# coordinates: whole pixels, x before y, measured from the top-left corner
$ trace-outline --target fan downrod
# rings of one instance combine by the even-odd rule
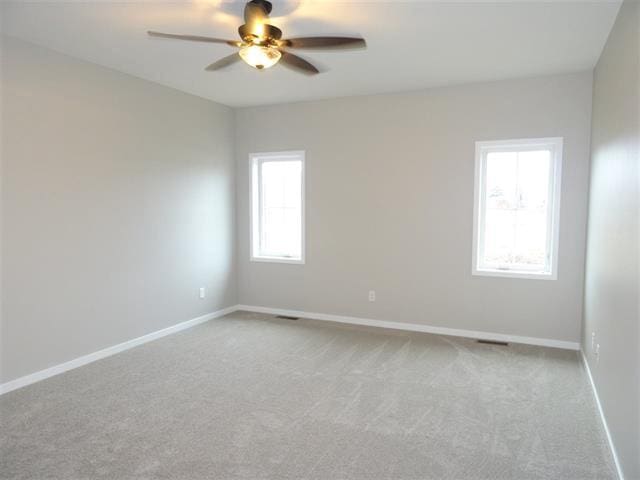
[[[268,14],[270,14],[272,10],[272,3],[267,0],[252,0],[248,3],[251,3],[259,6]]]

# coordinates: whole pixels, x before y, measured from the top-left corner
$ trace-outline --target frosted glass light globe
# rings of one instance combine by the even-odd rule
[[[276,64],[281,59],[281,53],[276,48],[256,45],[249,46],[246,46],[240,49],[239,54],[244,61],[251,66],[257,69],[261,69],[268,68]]]

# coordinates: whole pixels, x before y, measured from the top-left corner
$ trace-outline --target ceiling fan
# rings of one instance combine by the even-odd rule
[[[208,71],[216,71],[235,63],[240,60],[244,60],[247,64],[259,70],[271,67],[280,62],[284,65],[305,74],[312,75],[320,73],[316,67],[302,58],[289,52],[290,48],[317,49],[363,48],[367,45],[363,38],[351,37],[339,37],[325,36],[282,39],[282,31],[277,27],[268,23],[270,13],[273,5],[267,0],[251,0],[246,5],[244,11],[245,24],[241,25],[238,29],[241,40],[239,41],[192,35],[182,35],[148,31],[150,36],[209,43],[222,43],[239,48],[239,51],[218,60],[204,69]]]

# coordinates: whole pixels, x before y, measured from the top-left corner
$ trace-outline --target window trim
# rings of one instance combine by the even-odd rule
[[[266,152],[249,153],[249,195],[250,199],[249,210],[249,250],[251,262],[281,263],[286,264],[305,264],[305,195],[305,173],[306,153],[303,149],[294,151]],[[300,258],[293,258],[273,256],[266,256],[254,255],[256,247],[255,240],[256,242],[255,234],[260,231],[259,227],[256,223],[260,221],[259,210],[259,198],[256,198],[257,189],[255,187],[254,168],[260,163],[266,161],[289,161],[292,159],[301,160],[301,251]]]
[[[472,276],[482,276],[546,280],[557,280],[558,274],[559,238],[562,168],[563,152],[563,137],[548,137],[544,138],[518,139],[491,141],[479,141],[475,143],[474,207],[473,212]],[[552,204],[548,221],[549,234],[548,241],[550,272],[518,270],[506,270],[479,268],[478,264],[480,256],[481,246],[479,241],[481,237],[479,229],[485,225],[480,218],[480,213],[483,212],[482,203],[484,196],[484,178],[486,174],[485,161],[487,152],[499,150],[508,151],[537,150],[541,147],[548,147],[551,152],[551,166],[549,174],[549,179],[552,183],[550,192]]]

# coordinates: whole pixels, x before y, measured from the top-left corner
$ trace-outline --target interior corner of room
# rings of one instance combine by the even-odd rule
[[[99,2],[2,3],[1,120],[0,470],[10,478],[151,478],[455,478],[640,479],[640,3],[636,1],[549,3],[345,3],[341,20],[325,5],[302,1],[252,2],[190,2],[182,5]],[[388,45],[403,32],[411,42],[420,41],[419,22],[428,41],[418,58]],[[316,48],[306,33],[336,34],[348,48],[327,52]],[[200,43],[213,24],[225,39]],[[246,32],[258,20],[269,37]],[[69,455],[44,444],[57,438]],[[562,26],[575,20],[573,37]]]

